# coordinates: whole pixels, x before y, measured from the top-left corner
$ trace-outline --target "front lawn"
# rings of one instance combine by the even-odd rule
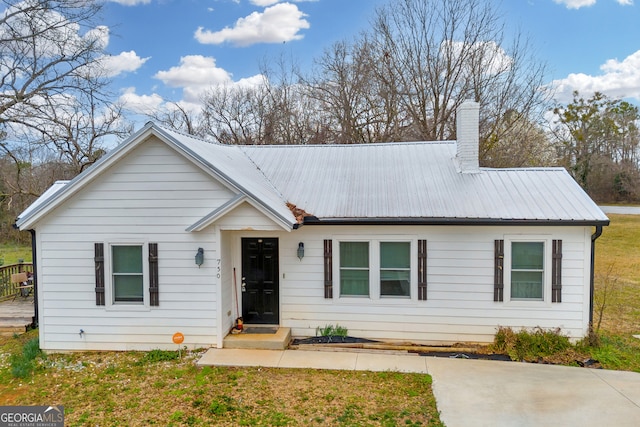
[[[33,338],[37,337],[37,330],[19,337],[0,338],[0,405],[64,405],[66,426],[100,425],[111,426],[311,426],[315,425],[376,426],[441,426],[431,387],[431,377],[423,374],[403,374],[391,372],[336,371],[303,369],[196,367],[194,363],[200,352],[188,352],[178,359],[176,352],[99,352],[35,356],[31,370],[24,378],[14,377],[11,371],[17,357]]]

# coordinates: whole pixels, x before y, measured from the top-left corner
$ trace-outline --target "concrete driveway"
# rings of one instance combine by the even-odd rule
[[[574,427],[623,427],[640,425],[640,377],[638,373],[510,362],[425,357],[406,353],[375,353],[348,351],[265,350],[209,349],[198,362],[198,366],[258,366],[288,368],[306,368],[348,370],[390,371],[428,373],[433,377],[433,388],[441,418],[447,427]]]
[[[511,362],[431,358],[427,360],[428,371],[434,379],[433,387],[438,408],[441,412],[441,419],[447,427],[478,426],[504,427],[572,426],[587,427],[594,426],[640,426],[640,373]]]
[[[600,209],[606,214],[610,213],[613,214],[623,214],[636,215],[640,215],[640,207],[634,206],[600,206]]]

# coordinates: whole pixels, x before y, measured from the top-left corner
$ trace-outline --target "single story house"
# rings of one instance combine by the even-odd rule
[[[234,146],[214,144],[149,123],[73,180],[57,183],[19,216],[15,226],[32,232],[37,283],[37,310],[41,348],[48,350],[117,350],[175,348],[170,337],[179,330],[184,336],[184,345],[191,347],[220,347],[240,315],[245,323],[289,327],[293,336],[313,336],[318,326],[341,325],[353,336],[383,340],[422,343],[491,342],[498,326],[518,328],[559,328],[574,340],[587,334],[592,313],[594,241],[610,221],[563,168],[490,169],[478,167],[478,104],[466,101],[457,112],[457,141],[342,145]]]

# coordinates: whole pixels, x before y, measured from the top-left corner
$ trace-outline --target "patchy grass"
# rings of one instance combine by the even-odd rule
[[[337,371],[302,369],[234,368],[211,367],[197,368],[194,363],[200,352],[182,352],[182,358],[176,357],[176,352],[157,351],[149,352],[98,352],[48,355],[45,359],[36,357],[33,373],[26,379],[12,377],[9,360],[13,354],[19,354],[37,334],[36,330],[22,336],[10,338],[0,337],[0,405],[65,405],[66,426],[92,425],[167,426],[288,426],[309,425],[354,426],[441,426],[431,387],[431,377],[427,375],[386,372]]]
[[[616,215],[610,214],[611,225],[604,228],[603,234],[596,242],[595,284],[596,300],[603,297],[603,293],[608,292],[605,308],[603,312],[601,330],[610,334],[619,334],[625,337],[640,333],[640,216],[634,215]],[[599,312],[595,311],[593,320],[597,320]]]
[[[32,262],[32,255],[30,246],[24,246],[15,244],[5,243],[0,243],[0,262],[3,262],[0,265],[8,265],[18,263],[18,259],[22,259],[27,263]]]
[[[577,351],[581,351],[589,354],[591,358],[598,361],[603,368],[617,370],[624,370],[640,372],[640,340],[629,335],[617,334],[606,332],[601,332],[600,337],[600,344],[596,347],[591,347],[579,342],[576,347]]]

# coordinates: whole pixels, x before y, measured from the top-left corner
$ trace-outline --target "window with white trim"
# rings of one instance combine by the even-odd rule
[[[410,246],[410,242],[380,242],[380,293],[381,297],[410,297],[411,250]]]
[[[544,300],[545,270],[545,242],[533,241],[521,242],[513,241],[511,244],[511,271],[510,290],[511,300]]]
[[[340,296],[370,296],[369,242],[340,242]]]
[[[503,301],[501,292],[504,292],[504,301],[523,302],[533,302],[537,301],[548,303],[561,301],[562,285],[562,241],[553,239],[547,235],[513,235],[505,236],[504,240],[496,241],[496,252],[494,301]]]
[[[367,297],[375,299],[382,298],[411,298],[412,266],[412,243],[408,241],[343,241],[339,242],[339,270],[340,297]]]

